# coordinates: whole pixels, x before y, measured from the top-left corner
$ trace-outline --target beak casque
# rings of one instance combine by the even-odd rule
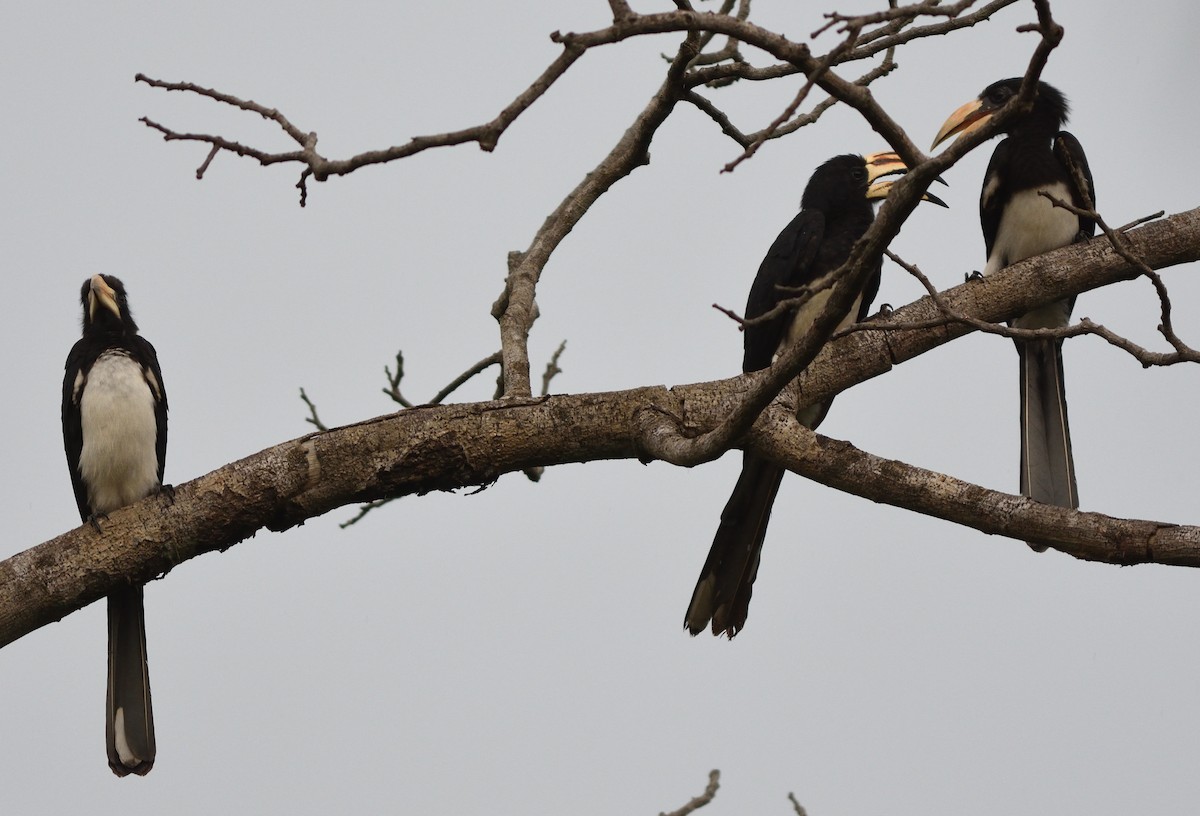
[[[902,174],[907,172],[907,166],[895,152],[881,152],[863,156],[868,170],[868,180],[870,184],[866,198],[871,199],[885,199],[896,181],[893,179],[878,181],[881,177],[896,174]],[[930,193],[926,192],[921,199],[945,207],[949,207],[943,201]],[[944,180],[939,177],[937,181],[945,184]]]
[[[881,177],[894,174],[901,174],[907,171],[907,166],[895,152],[878,152],[863,156],[868,172],[868,183],[872,183]]]

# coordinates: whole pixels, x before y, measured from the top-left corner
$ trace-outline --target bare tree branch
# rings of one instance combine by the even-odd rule
[[[0,563],[0,646],[133,582],[149,581],[201,553],[226,549],[261,529],[284,530],[346,504],[489,484],[503,474],[535,466],[647,456],[646,437],[678,432],[664,417],[684,417],[689,433],[704,433],[729,415],[762,373],[717,382],[675,387],[416,408],[288,441],[176,487],[173,505],[155,496],[112,513],[102,535],[87,524]],[[852,445],[814,435],[794,422],[795,405],[781,400],[761,415],[742,444],[804,476],[855,494],[1013,538],[1044,543],[1081,558],[1124,564],[1149,562],[1200,567],[1200,528],[1149,521],[1124,520],[1043,505],[857,451]],[[1025,260],[987,278],[942,293],[952,308],[984,320],[1000,320],[1047,302],[1138,275],[1140,271],[1112,249],[1106,238]],[[964,326],[912,332],[865,332],[831,341],[802,375],[800,399],[819,401],[968,331]],[[1200,207],[1145,226],[1128,234],[1133,250],[1153,269],[1200,259]],[[937,306],[928,298],[896,311],[900,319],[937,315]]]
[[[698,58],[700,49],[715,35],[727,36],[729,43],[724,51],[711,55],[712,59],[731,59],[736,65],[731,74],[752,74],[737,55],[735,43],[746,43],[763,50],[813,78],[821,61],[812,57],[807,46],[789,40],[748,21],[749,2],[743,0],[732,16],[726,3],[718,13],[699,14],[685,4],[677,11],[644,15],[633,11],[625,0],[612,0],[613,26],[586,34],[553,34],[551,38],[563,46],[563,52],[525,89],[490,122],[455,131],[414,137],[404,144],[363,152],[342,160],[329,159],[317,152],[317,133],[300,129],[277,109],[190,82],[172,82],[137,73],[134,80],[162,90],[190,93],[258,115],[277,124],[299,149],[274,153],[214,134],[181,132],[143,116],[142,121],[169,141],[195,141],[211,146],[196,175],[201,179],[218,152],[225,151],[257,160],[264,165],[295,162],[304,165],[297,185],[302,206],[306,201],[309,176],[319,182],[371,165],[405,158],[428,149],[473,142],[490,152],[510,125],[557,81],[588,49],[639,36],[684,31],[693,35],[691,60]],[[888,11],[890,19],[881,29],[862,33],[861,41],[871,44],[857,50],[840,48],[826,57],[831,65],[867,58],[914,38],[944,33],[977,23],[1015,0],[992,2],[972,15],[958,16],[926,28],[897,33],[896,27],[926,14],[942,15],[930,2]],[[894,140],[903,133],[887,117],[866,118],[911,164],[919,152],[911,146],[901,149]],[[864,97],[843,95],[854,85],[834,77],[820,87],[864,112]]]
[[[529,332],[536,315],[535,292],[538,279],[550,256],[596,200],[614,184],[648,161],[648,147],[654,135],[684,93],[682,78],[688,63],[695,54],[697,35],[692,31],[680,46],[676,58],[662,84],[647,105],[609,153],[575,188],[546,220],[525,252],[509,254],[509,271],[504,290],[491,311],[500,326],[505,396],[518,398],[531,395],[531,387],[527,346]]]
[[[1183,361],[1194,362],[1200,361],[1200,353],[1184,342],[1173,329],[1172,306],[1168,290],[1162,278],[1131,249],[1125,236],[1128,226],[1113,230],[1096,209],[1087,192],[1088,188],[1082,169],[1072,164],[1071,169],[1075,177],[1076,186],[1085,201],[1085,207],[1077,207],[1044,191],[1038,191],[1055,206],[1066,209],[1074,214],[1091,219],[1099,226],[1118,254],[1132,265],[1138,268],[1141,275],[1149,280],[1154,288],[1160,305],[1161,322],[1157,328],[1170,345],[1175,349],[1175,353],[1163,355],[1149,352],[1127,340],[1089,322],[1092,327],[1099,330],[1091,332],[1099,334],[1111,343],[1130,352],[1145,366],[1158,365],[1168,365]],[[1146,222],[1156,216],[1135,220],[1134,225]]]
[[[731,172],[745,160],[751,158],[764,141],[774,135],[780,127],[791,120],[819,78],[827,72],[838,56],[851,48],[855,42],[859,31],[858,27],[850,30],[845,40],[825,55],[811,72],[807,76],[806,80],[792,101],[779,116],[768,125],[746,148],[742,154],[724,166],[721,172]]]
[[[309,175],[322,182],[333,176],[344,175],[365,166],[402,159],[431,148],[475,142],[485,151],[492,151],[507,128],[529,107],[583,54],[583,50],[566,45],[558,58],[522,93],[490,122],[462,130],[413,138],[405,144],[361,153],[344,160],[329,160],[316,151],[317,133],[303,133],[277,111],[237,97],[189,83],[175,83],[154,79],[138,72],[134,80],[159,88],[191,92],[258,114],[277,123],[290,137],[301,145],[301,150],[279,153],[259,150],[216,135],[178,132],[144,117],[140,120],[162,134],[166,141],[195,141],[210,144],[214,150],[223,150],[256,159],[264,166],[282,162],[299,162],[306,165],[297,186],[301,189],[301,206],[305,203],[307,191],[305,180]],[[212,159],[212,150],[198,173],[200,178]]]
[[[702,794],[693,798],[679,809],[669,812],[660,812],[659,816],[687,816],[712,801],[719,787],[720,771],[715,769],[710,771],[708,783]]]
[[[942,326],[952,322],[963,324],[981,332],[1016,339],[1032,340],[1054,338],[1063,339],[1087,335],[1097,336],[1134,357],[1143,367],[1166,366],[1186,362],[1200,362],[1200,354],[1185,346],[1173,353],[1153,352],[1085,317],[1073,324],[1054,328],[1024,329],[978,319],[955,310],[948,305],[945,300],[919,268],[906,262],[888,250],[885,254],[922,284],[943,316],[926,321],[898,322],[894,319],[874,320],[848,327],[839,334],[878,330],[889,331],[906,331]],[[1117,250],[1131,265],[1140,267],[1136,259]],[[1161,284],[1161,277],[1151,271]]]
[[[986,278],[971,281],[940,293],[941,306],[929,296],[894,311],[888,319],[868,321],[855,334],[832,341],[826,351],[801,376],[805,404],[830,398],[837,393],[829,359],[854,360],[856,373],[864,380],[888,372],[892,367],[974,330],[963,324],[946,325],[944,309],[990,323],[999,323],[1042,305],[1138,276],[1141,270],[1117,253],[1105,238],[1082,244],[1076,244],[1022,261]],[[1150,267],[1160,269],[1200,259],[1200,247],[1191,242],[1200,236],[1200,207],[1142,227],[1127,234],[1133,249]],[[910,325],[921,326],[928,321],[928,326],[909,331],[898,327]],[[897,325],[896,330],[888,329],[890,322]]]
[[[938,23],[915,27],[902,31],[894,30],[895,22],[904,22],[901,19],[872,31],[865,32],[859,39],[861,46],[847,56],[851,59],[863,59],[871,57],[889,48],[894,48],[920,38],[942,35],[990,20],[995,13],[1008,6],[1014,4],[1018,0],[994,0],[973,13],[960,15]],[[932,1],[918,5],[937,8]]]

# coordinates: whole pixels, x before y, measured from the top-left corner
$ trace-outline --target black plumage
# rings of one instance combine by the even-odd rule
[[[1089,238],[1095,233],[1095,221],[1054,205],[1042,192],[1080,208],[1094,206],[1095,196],[1092,176],[1082,146],[1073,135],[1060,129],[1070,113],[1064,94],[1043,81],[1038,83],[1031,111],[1010,121],[1005,130],[1007,137],[995,148],[985,175],[980,202],[980,216],[987,257],[984,276],[1027,258]],[[1072,508],[1079,506],[1067,411],[1060,339],[1017,340],[1016,345],[1020,359],[1021,493],[1037,501]],[[1020,92],[1021,78],[1011,78],[991,84],[976,99],[959,108],[943,126],[934,143],[977,129]],[[1034,329],[1060,327],[1069,324],[1074,298],[1045,305],[1012,321],[1013,327]]]
[[[63,387],[62,419],[65,450],[80,517],[99,528],[108,513],[161,490],[167,439],[167,401],[155,348],[138,334],[121,280],[108,275],[95,275],[82,285],[83,333],[68,355]],[[119,776],[148,773],[155,759],[155,740],[148,674],[142,586],[134,586],[114,592],[108,599],[108,673],[106,715],[106,735],[110,768]]]
[[[843,155],[828,160],[813,173],[802,195],[801,210],[776,238],[759,267],[748,297],[745,315],[749,321],[768,313],[782,300],[795,296],[784,289],[812,284],[838,269],[847,259],[855,242],[866,232],[874,218],[872,200],[885,197],[892,181],[873,182],[880,176],[905,171],[905,166],[894,153],[867,156]],[[710,624],[714,634],[733,636],[744,626],[770,514],[785,469],[752,453],[744,453],[742,472],[721,515],[721,520],[685,616],[685,628],[694,635]],[[802,305],[770,320],[745,326],[743,371],[756,371],[770,366],[776,355],[792,340],[802,336],[820,314],[830,294],[826,288]],[[876,262],[851,307],[842,315],[838,329],[865,318],[880,285],[880,264]],[[797,419],[815,429],[828,411],[829,401],[803,409]],[[927,194],[926,199],[941,203]]]

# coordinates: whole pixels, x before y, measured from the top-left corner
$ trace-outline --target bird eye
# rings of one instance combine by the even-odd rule
[[[865,169],[860,167],[852,168],[851,176],[854,181],[863,181],[868,177]]]

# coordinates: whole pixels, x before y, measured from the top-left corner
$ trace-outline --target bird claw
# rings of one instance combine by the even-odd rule
[[[108,521],[108,515],[103,513],[99,514],[92,513],[88,518],[87,521],[95,530],[98,534],[102,534],[103,530],[99,521],[102,517],[106,521]]]
[[[161,496],[165,496],[169,505],[173,505],[175,501],[176,491],[175,487],[170,484],[161,484],[158,489],[157,494]]]
[[[978,280],[984,278],[981,272],[977,270],[976,270],[964,275],[964,282],[969,282],[974,280]]]

